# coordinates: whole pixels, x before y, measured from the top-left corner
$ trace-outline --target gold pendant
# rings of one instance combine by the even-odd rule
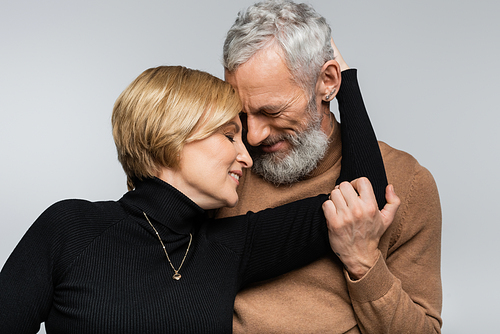
[[[174,280],[178,280],[177,281],[181,279],[181,275],[180,274],[176,272],[173,276],[172,276]]]

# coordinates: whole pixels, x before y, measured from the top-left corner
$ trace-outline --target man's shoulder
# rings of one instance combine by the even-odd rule
[[[419,164],[416,158],[410,154],[404,151],[394,148],[386,143],[379,140],[379,145],[381,153],[387,173],[389,179],[389,174],[402,174],[406,176],[413,175],[419,173],[430,173],[426,168]]]
[[[433,177],[429,170],[420,164],[415,157],[408,153],[394,148],[384,142],[379,142],[379,144],[385,167],[388,181],[389,183],[394,185],[396,192],[401,199],[407,197],[410,193],[423,195],[437,192],[437,188]]]
[[[382,141],[379,141],[379,145],[382,156],[385,163],[395,164],[396,163],[401,163],[409,168],[419,163],[412,155],[404,151],[397,149]]]

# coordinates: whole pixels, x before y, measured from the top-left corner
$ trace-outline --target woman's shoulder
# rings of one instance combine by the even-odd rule
[[[54,232],[63,231],[66,233],[73,229],[90,228],[94,228],[101,229],[106,228],[124,219],[127,215],[118,202],[114,201],[98,201],[94,202],[81,199],[66,199],[55,203],[45,210],[36,221],[34,225],[41,225],[45,228]]]
[[[114,216],[120,213],[124,214],[124,211],[119,203],[115,201],[91,201],[83,199],[64,199],[53,204],[48,208],[47,208],[43,214],[48,214],[54,216],[60,216],[66,218],[77,218],[88,219],[97,216],[103,217],[110,216]]]
[[[120,204],[114,201],[98,202],[93,202],[85,200],[72,199],[57,202],[49,207],[38,217],[25,234],[13,254],[14,258],[33,257],[33,252],[37,252],[37,259],[52,268],[52,273],[57,277],[67,270],[71,264],[89,245],[121,222],[126,220],[128,214],[121,208]]]

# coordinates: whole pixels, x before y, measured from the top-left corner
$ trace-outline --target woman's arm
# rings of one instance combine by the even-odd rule
[[[18,244],[0,272],[0,314],[1,332],[7,334],[38,333],[41,324],[46,318],[50,310],[53,294],[52,269],[50,243],[51,239],[51,227],[46,213],[40,217],[30,228]]]
[[[368,178],[372,184],[379,209],[383,208],[386,202],[385,196],[386,188],[388,184],[383,161],[377,139],[365,107],[357,79],[357,71],[354,69],[346,69],[342,74],[342,84],[337,99],[339,103],[339,109],[341,121],[342,143],[342,166],[339,178],[337,180],[337,185],[344,181],[350,181],[363,176]]]

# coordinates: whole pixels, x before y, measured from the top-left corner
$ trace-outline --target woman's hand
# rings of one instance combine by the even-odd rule
[[[370,181],[363,177],[350,182],[343,182],[331,192],[330,199],[324,202],[323,209],[328,227],[331,248],[344,264],[352,279],[356,280],[362,278],[377,261],[380,254],[378,246],[381,237],[392,222],[400,203],[399,197],[395,193],[392,185],[387,186],[386,191],[387,204],[379,211]]]
[[[341,54],[338,49],[333,40],[333,38],[331,38],[331,44],[333,48],[334,52],[334,59],[339,63],[341,72],[345,70],[349,69],[349,67],[343,58]]]

